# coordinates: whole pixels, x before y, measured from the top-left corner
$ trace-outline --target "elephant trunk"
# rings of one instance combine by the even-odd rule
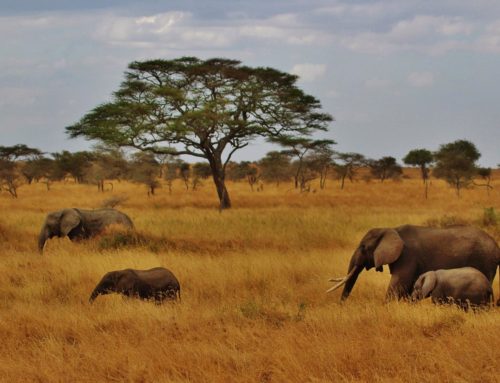
[[[97,288],[95,289],[94,289],[90,296],[89,301],[89,303],[93,303],[93,302],[97,297],[100,293]]]
[[[341,301],[343,301],[347,299],[350,293],[354,286],[359,275],[363,269],[363,266],[355,265],[351,266],[350,265],[348,277],[345,283],[343,291],[341,297]]]
[[[356,251],[351,259],[348,270],[348,274],[344,277],[338,278],[333,278],[329,280],[332,282],[339,282],[335,285],[326,291],[331,292],[343,286],[344,286],[341,298],[342,301],[346,299],[349,295],[359,275],[363,269],[363,266],[357,264],[357,260],[359,255]]]
[[[45,243],[49,236],[49,230],[47,226],[45,225],[44,225],[41,230],[39,235],[38,242],[38,247],[40,254],[41,252],[42,254]]]

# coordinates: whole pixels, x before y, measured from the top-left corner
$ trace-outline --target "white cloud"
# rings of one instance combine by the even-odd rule
[[[381,1],[374,3],[364,4],[344,3],[338,2],[332,5],[318,8],[312,12],[316,14],[324,14],[341,17],[353,17],[360,18],[358,17],[373,18],[384,17],[402,12],[402,11],[410,6],[410,2],[388,2]]]
[[[159,45],[182,49],[197,48],[229,47],[239,41],[251,39],[263,40],[267,42],[279,42],[293,45],[320,44],[328,41],[328,34],[314,27],[309,27],[301,24],[297,15],[293,14],[279,14],[266,19],[251,20],[247,19],[242,19],[231,22],[223,22],[212,24],[206,22],[202,24],[193,18],[192,14],[188,12],[167,12],[154,15],[137,17],[111,16],[102,20],[94,35],[95,39],[112,44],[124,44],[154,47]]]
[[[432,86],[434,83],[434,75],[430,72],[413,72],[409,74],[408,78],[408,82],[409,82],[411,86],[419,88]]]
[[[318,64],[305,63],[301,64],[294,65],[290,73],[298,75],[300,79],[304,81],[309,82],[316,80],[324,75],[326,71],[326,64]]]
[[[341,38],[341,44],[354,51],[376,54],[384,54],[402,50],[411,50],[428,53],[435,54],[445,53],[450,50],[466,47],[462,40],[471,35],[474,30],[473,24],[459,17],[434,16],[430,15],[417,15],[412,18],[401,20],[392,25],[388,31],[384,32],[361,32],[346,36]]]

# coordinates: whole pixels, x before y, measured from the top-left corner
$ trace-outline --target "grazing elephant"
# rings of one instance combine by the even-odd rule
[[[464,267],[453,269],[442,269],[434,271],[429,271],[421,275],[414,284],[412,296],[412,300],[420,300],[432,296],[432,302],[436,304],[449,303],[454,303],[467,310],[469,305],[475,306],[491,304],[493,297],[493,292],[490,281],[486,278],[484,274],[472,267]]]
[[[418,276],[428,271],[442,269],[458,268],[467,266],[476,268],[484,274],[491,284],[495,276],[496,270],[500,265],[500,250],[495,240],[482,230],[471,226],[452,226],[444,228],[437,228],[405,225],[394,228],[376,228],[369,231],[363,238],[351,258],[347,276],[329,280],[338,283],[331,288],[327,292],[333,291],[345,284],[341,299],[345,300],[349,295],[359,275],[364,268],[368,270],[374,267],[378,271],[383,271],[383,266],[388,264],[391,275],[391,279],[385,299],[408,297]]]
[[[69,208],[49,213],[46,218],[39,235],[38,244],[39,251],[42,252],[47,239],[55,236],[62,237],[67,236],[72,240],[91,237],[97,234],[107,226],[114,224],[119,224],[129,228],[133,228],[133,224],[130,218],[125,214],[114,209],[108,209],[85,210],[73,208]]]
[[[128,269],[108,272],[103,277],[91,294],[89,301],[92,303],[98,295],[105,295],[113,292],[122,294],[131,297],[138,297],[142,299],[155,299],[156,303],[161,303],[164,299],[174,300],[178,297],[180,301],[180,285],[177,279],[172,272],[167,269],[161,267],[157,267],[147,270],[140,270]]]

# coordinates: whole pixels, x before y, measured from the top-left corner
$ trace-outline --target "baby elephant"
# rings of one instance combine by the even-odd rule
[[[154,299],[156,303],[161,303],[166,299],[171,300],[180,299],[180,285],[177,279],[172,272],[165,268],[161,267],[157,267],[147,270],[140,270],[128,269],[108,272],[103,277],[91,294],[89,301],[92,303],[98,295],[103,295],[115,292],[131,297],[138,297],[142,299]]]
[[[489,281],[484,274],[472,267],[465,267],[453,269],[443,269],[427,272],[421,275],[414,284],[414,289],[412,295],[412,300],[417,300],[424,299],[431,296],[433,303],[437,304],[442,303],[454,303],[465,309],[471,306],[486,305],[491,303],[493,299],[493,291]]]

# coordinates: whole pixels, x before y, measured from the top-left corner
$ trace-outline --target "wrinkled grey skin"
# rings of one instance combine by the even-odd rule
[[[39,235],[38,244],[39,251],[42,252],[47,239],[57,236],[58,237],[68,236],[71,240],[88,238],[97,234],[102,231],[105,227],[114,224],[119,224],[129,228],[133,228],[133,224],[130,218],[125,214],[114,209],[105,209],[87,210],[71,208],[48,213]]]
[[[412,296],[412,300],[416,301],[430,297],[432,297],[432,302],[436,304],[454,303],[467,310],[471,306],[478,306],[491,304],[493,297],[493,292],[490,281],[481,272],[474,268],[470,267],[464,267],[464,268],[430,271],[423,274],[418,278],[414,285]]]
[[[165,300],[174,300],[180,297],[180,285],[177,279],[172,272],[167,269],[160,267],[147,270],[139,270],[129,269],[107,272],[95,288],[92,293],[89,300],[92,303],[97,296],[112,293],[119,293],[129,297],[137,297],[143,299],[154,299],[156,303],[161,303]]]
[[[388,264],[391,275],[391,279],[386,295],[386,300],[405,298],[409,297],[415,282],[419,276],[427,271],[465,267],[474,267],[483,273],[491,284],[495,276],[496,270],[500,265],[500,250],[495,240],[482,230],[472,226],[452,226],[444,228],[436,228],[407,225],[394,228],[376,228],[369,231],[363,238],[352,256],[348,269],[348,277],[338,285],[345,284],[341,299],[346,300],[363,268],[367,270],[375,267],[377,271],[383,271],[383,266]]]

